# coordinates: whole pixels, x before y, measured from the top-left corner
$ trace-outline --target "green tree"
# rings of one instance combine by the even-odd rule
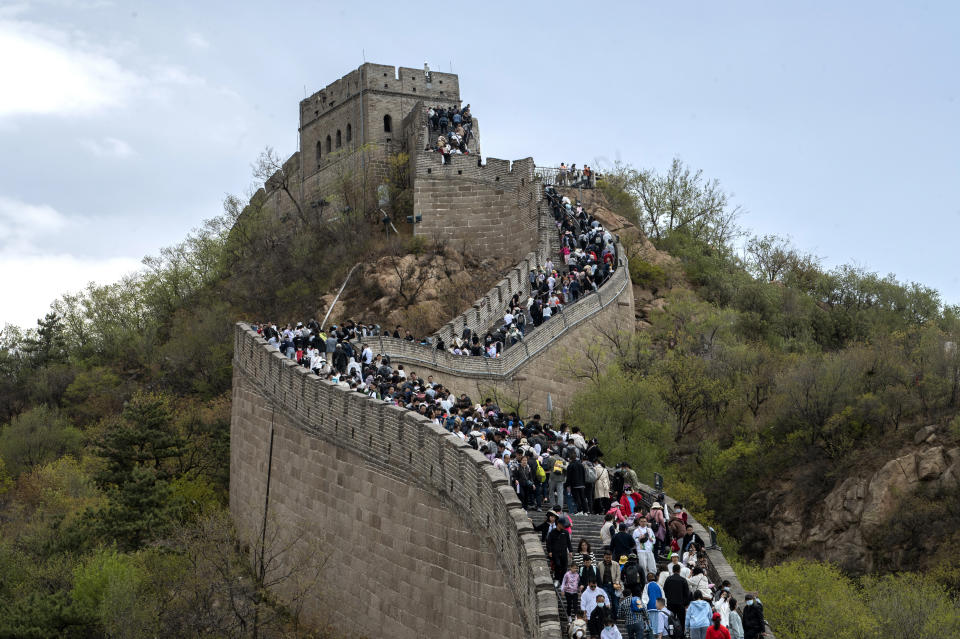
[[[36,465],[50,461],[67,454],[77,454],[83,445],[83,434],[55,409],[40,405],[16,417],[0,431],[0,454],[6,461],[9,467],[9,472],[15,476]]]
[[[184,443],[174,427],[169,399],[165,395],[140,392],[134,395],[123,412],[122,419],[105,429],[99,442],[96,453],[105,460],[105,466],[97,475],[98,484],[104,488],[121,485],[132,480],[135,469],[146,467],[151,469],[159,480],[167,479],[171,473],[168,462],[181,454]],[[139,482],[144,478],[140,475]]]
[[[625,190],[633,197],[640,215],[639,221],[647,235],[656,242],[678,231],[682,231],[699,241],[715,247],[726,246],[740,232],[735,223],[741,212],[740,206],[730,206],[729,197],[720,187],[718,182],[706,180],[700,170],[694,171],[677,158],[674,158],[669,169],[662,174],[650,169],[638,171],[629,168],[623,180]]]

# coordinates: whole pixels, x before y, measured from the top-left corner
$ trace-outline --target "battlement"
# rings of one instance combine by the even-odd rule
[[[460,105],[459,79],[456,74],[429,71],[429,79],[424,69],[420,69],[365,63],[301,101],[300,106],[301,122],[302,126],[320,117],[366,92],[397,94],[443,105]]]

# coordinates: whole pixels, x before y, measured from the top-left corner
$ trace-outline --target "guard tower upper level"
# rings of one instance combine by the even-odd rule
[[[320,169],[333,160],[351,152],[362,145],[370,144],[388,151],[394,149],[402,138],[401,123],[418,102],[445,106],[460,105],[459,79],[456,74],[433,71],[426,68],[419,69],[366,63],[300,102],[301,157],[308,174],[311,166]]]

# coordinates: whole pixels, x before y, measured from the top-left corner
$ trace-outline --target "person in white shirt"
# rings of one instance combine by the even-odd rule
[[[504,327],[509,327],[514,321],[514,315],[509,309],[504,315],[503,319]]]
[[[361,358],[364,363],[368,365],[372,363],[373,359],[373,355],[372,350],[368,345],[364,344],[363,349],[361,354]]]
[[[680,555],[677,553],[673,553],[670,558],[670,561],[667,565],[665,570],[660,573],[658,580],[658,584],[663,587],[665,581],[669,576],[673,574],[673,565],[680,565],[681,569],[680,573],[683,578],[687,579],[690,575],[690,569],[684,565],[680,563]]]
[[[645,577],[649,573],[656,574],[656,563],[653,551],[655,540],[655,536],[652,530],[647,524],[646,518],[640,518],[637,526],[633,532],[633,537],[635,541],[637,549],[638,563],[641,571],[641,575]]]
[[[622,639],[622,635],[620,632],[613,619],[607,619],[606,624],[600,635],[600,639]]]
[[[670,613],[666,606],[666,599],[661,597],[656,600],[656,609],[649,615],[653,636],[657,639],[661,639],[668,631],[668,622]]]
[[[580,598],[580,607],[586,614],[586,618],[590,619],[592,612],[597,606],[597,597],[602,595],[605,599],[605,591],[597,587],[596,580],[591,580],[586,588],[582,592]]]

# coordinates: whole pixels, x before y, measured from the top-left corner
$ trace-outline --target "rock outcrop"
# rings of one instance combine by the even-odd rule
[[[831,489],[825,498],[812,506],[787,480],[763,494],[754,495],[748,508],[752,512],[765,512],[770,514],[744,532],[744,538],[749,548],[763,548],[763,558],[766,564],[797,555],[835,563],[856,574],[876,570],[874,540],[882,537],[883,529],[898,509],[904,507],[908,499],[922,491],[927,493],[960,488],[960,447],[950,447],[937,443],[936,427],[930,426],[919,429],[915,437],[917,448],[888,461],[879,468],[846,477]]]

